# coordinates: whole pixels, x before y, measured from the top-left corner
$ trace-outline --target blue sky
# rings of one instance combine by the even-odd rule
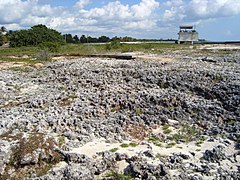
[[[94,36],[106,35],[111,37],[116,36],[130,36],[138,38],[172,38],[176,39],[179,25],[194,25],[199,33],[200,38],[215,41],[231,40],[240,41],[240,0],[117,0],[29,0],[0,0],[0,26],[4,26],[10,30],[17,30],[30,27],[37,24],[44,24],[61,32],[75,34],[81,36],[82,34]]]

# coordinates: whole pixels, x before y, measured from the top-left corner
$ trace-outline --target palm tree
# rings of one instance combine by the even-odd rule
[[[2,26],[0,29],[1,32],[6,32],[7,31],[6,27]]]
[[[7,30],[3,25],[0,29],[0,46],[4,44],[5,44],[5,43],[7,40],[6,35],[5,37]]]

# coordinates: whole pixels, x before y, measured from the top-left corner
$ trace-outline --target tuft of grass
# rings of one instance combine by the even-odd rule
[[[171,142],[167,144],[166,147],[167,148],[171,148],[177,144],[175,142]]]
[[[213,80],[217,83],[218,83],[223,80],[223,77],[220,75],[215,75],[213,78]]]
[[[77,98],[77,95],[73,94],[71,95],[70,95],[65,99],[64,99],[58,103],[60,106],[67,106],[71,104],[74,100],[75,99]]]
[[[10,169],[14,170],[14,174],[11,175],[13,179],[23,179],[27,178],[31,175],[30,174],[34,173],[38,176],[41,176],[45,174],[51,169],[53,165],[63,160],[63,157],[58,153],[54,150],[56,145],[57,147],[58,145],[54,138],[47,138],[43,136],[45,135],[41,133],[33,132],[29,133],[28,136],[23,136],[22,132],[18,134],[12,134],[11,132],[7,132],[1,136],[5,139],[9,141],[13,140],[17,141],[17,144],[13,147],[12,148],[12,154],[3,174],[7,176]],[[40,153],[39,156],[37,165],[32,162],[29,164],[22,165],[21,162],[22,158],[28,156],[33,157],[37,149],[41,149],[46,154],[46,158],[42,158]],[[1,180],[1,175],[0,178]]]
[[[105,175],[105,177],[114,179],[115,180],[130,180],[133,178],[129,175],[126,175],[118,172],[115,170],[110,170],[110,172]]]
[[[137,147],[139,144],[132,142],[128,144],[130,145],[129,146],[133,147]]]
[[[240,138],[239,136],[236,140],[237,143],[240,143]]]
[[[143,114],[143,113],[142,109],[138,108],[135,110],[136,115],[139,116]]]
[[[173,131],[171,129],[167,129],[162,132],[165,134],[169,134]]]
[[[36,171],[36,176],[39,177],[46,175],[51,168],[52,170],[53,165],[51,164],[46,164],[44,165],[38,169]]]
[[[164,130],[165,130],[169,129],[170,125],[169,124],[165,124],[162,128]]]
[[[161,141],[162,143],[161,139],[156,136],[152,134],[149,138],[148,140],[154,144],[155,146],[162,147]]]
[[[64,145],[65,143],[65,137],[63,136],[59,136],[58,138],[58,142],[60,146]]]
[[[171,125],[166,124],[161,128],[163,129],[163,133],[165,134],[169,134],[173,131],[170,129],[169,130],[170,126]]]
[[[158,158],[167,158],[167,156],[165,155],[163,155],[159,153],[157,153],[156,156]]]
[[[158,143],[153,144],[159,147],[162,147],[162,144],[160,142],[156,142]]]
[[[200,140],[196,142],[195,145],[199,147],[201,146],[201,144],[205,141]]]
[[[233,125],[235,124],[236,120],[232,119],[228,119],[227,122],[228,124]]]
[[[161,82],[157,85],[161,88],[164,89],[168,88],[168,84],[164,82]]]
[[[186,136],[188,135],[178,133],[176,134],[171,135],[173,136],[168,137],[169,140],[177,142],[181,141],[186,142],[187,142],[188,137]]]
[[[149,142],[150,141],[154,143],[157,142],[161,142],[160,138],[159,138],[156,136],[152,134],[149,138]]]
[[[199,128],[198,130],[195,126],[191,126],[187,124],[185,124],[182,126],[181,133],[184,135],[186,142],[189,142],[199,138],[201,134]]]
[[[52,56],[53,56],[46,48],[45,50],[41,50],[38,54],[35,55],[36,59],[40,61],[48,61],[52,60]]]
[[[113,148],[109,150],[111,151],[110,152],[114,153],[115,152],[119,149],[117,148]]]
[[[112,112],[116,112],[116,108],[112,108],[111,111]]]
[[[122,148],[128,148],[129,146],[129,144],[124,143],[120,145]]]
[[[169,106],[166,108],[170,111],[173,111],[174,109],[174,107],[173,106]]]

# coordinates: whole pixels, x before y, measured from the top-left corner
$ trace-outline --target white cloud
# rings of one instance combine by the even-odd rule
[[[142,0],[137,4],[131,5],[123,4],[119,1],[110,2],[97,8],[92,8],[88,10],[84,9],[85,6],[90,3],[90,0],[80,0],[76,2],[74,6],[77,9],[68,10],[61,7],[53,7],[49,5],[39,5],[38,0],[0,0],[0,24],[8,24],[9,27],[16,27],[10,24],[17,24],[21,27],[30,27],[36,24],[41,23],[61,31],[63,32],[70,31],[81,31],[85,26],[90,29],[99,30],[99,29],[111,32],[122,31],[126,31],[130,29],[150,29],[156,25],[156,20],[157,19],[153,18],[155,11],[159,6],[159,3],[155,0]]]
[[[185,3],[181,0],[172,0],[168,1],[167,0],[164,4],[163,2],[163,5],[168,6],[179,6],[184,4]]]
[[[54,7],[48,4],[42,5],[39,4],[38,0],[0,0],[0,25],[4,25],[9,29],[17,29],[30,27],[36,24],[44,24],[61,32],[66,33],[79,32],[96,34],[115,35],[122,34],[129,35],[139,33],[148,36],[148,32],[157,33],[161,33],[164,31],[168,34],[166,27],[172,31],[181,24],[194,24],[201,23],[210,19],[217,19],[221,17],[228,17],[238,15],[240,15],[240,0],[190,0],[186,1],[182,0],[169,0],[160,4],[158,0],[142,0],[134,4],[123,3],[119,0],[103,1],[99,2],[98,7],[86,8],[88,4],[93,5],[90,0],[76,0],[76,2],[71,9],[69,9],[62,7]]]
[[[91,0],[78,0],[80,1],[76,2],[75,7],[80,8],[78,9],[82,9],[91,2],[89,1]]]
[[[157,1],[153,0],[142,0],[140,3],[132,6],[131,9],[134,15],[134,17],[140,18],[144,18],[148,17],[153,13],[155,9],[159,7],[159,3]]]
[[[90,9],[89,11],[85,11],[85,12],[80,14],[84,17],[90,19],[95,19],[96,21],[96,26],[103,26],[107,27],[109,31],[113,31],[117,29],[121,29],[123,31],[131,29],[148,29],[153,27],[156,26],[156,20],[153,16],[155,12],[155,10],[159,7],[159,3],[157,1],[153,0],[142,0],[139,4],[135,4],[131,6],[122,4],[120,1],[109,2],[109,3],[101,7],[97,8]]]
[[[151,14],[152,15],[154,13],[155,9],[159,7],[159,3],[157,1],[153,0],[143,0],[138,4],[136,4],[131,6],[127,5],[123,5],[120,1],[117,1],[111,2],[104,6],[99,8],[94,8],[85,14],[87,15],[85,16],[95,18],[97,17],[101,19],[120,19],[124,20],[128,18],[128,19],[132,20],[149,18]]]
[[[111,2],[104,6],[100,8],[94,8],[89,11],[88,10],[85,14],[85,17],[91,18],[104,19],[108,20],[109,19],[121,19],[130,18],[131,16],[130,10],[128,5],[124,5],[119,2],[120,1],[114,1],[116,2]]]
[[[31,3],[32,2],[25,1],[27,2],[23,2],[19,0],[1,0],[0,3],[0,17],[1,23],[4,22],[6,23],[18,21],[18,20],[22,19],[25,11]]]
[[[170,6],[170,9],[165,10],[164,17],[165,20],[177,21],[181,20],[186,21],[191,21],[195,20],[195,21],[207,19],[212,18],[218,18],[236,15],[240,13],[240,1],[238,0],[192,0],[188,3],[184,3],[183,4],[181,0],[172,0],[165,3],[166,6]]]
[[[163,21],[166,22],[179,22],[184,21],[182,20],[186,17],[185,13],[185,9],[184,6],[179,6],[181,7],[171,7],[171,9],[167,10],[166,9],[163,15]]]
[[[59,15],[59,13],[63,11],[61,7],[56,7],[54,8],[49,5],[44,5],[40,6],[38,3],[38,0],[29,0],[25,1],[19,0],[1,0],[0,3],[0,23],[3,24],[19,23],[21,25],[22,21],[23,23],[27,22],[31,22],[33,19],[35,23],[39,23],[43,22],[43,17],[50,17]]]
[[[146,20],[141,20],[143,21],[129,22],[125,23],[125,27],[123,28],[130,29],[136,29],[136,30],[140,28],[141,29],[146,29],[144,30],[153,29],[151,28],[155,26],[155,22]]]

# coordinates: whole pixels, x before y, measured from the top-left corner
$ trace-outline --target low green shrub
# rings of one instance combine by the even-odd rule
[[[116,40],[112,41],[111,43],[107,44],[106,43],[105,49],[107,50],[118,49],[122,47],[122,43],[121,45],[120,41]]]
[[[114,148],[110,149],[110,152],[114,152],[113,153],[117,151],[119,149],[117,148]]]
[[[120,145],[122,148],[126,148],[129,147],[129,144],[124,143]]]
[[[48,50],[50,52],[54,53],[59,52],[60,48],[61,48],[61,44],[54,42],[56,43],[52,42],[44,42],[38,45],[38,47],[42,50]]]

